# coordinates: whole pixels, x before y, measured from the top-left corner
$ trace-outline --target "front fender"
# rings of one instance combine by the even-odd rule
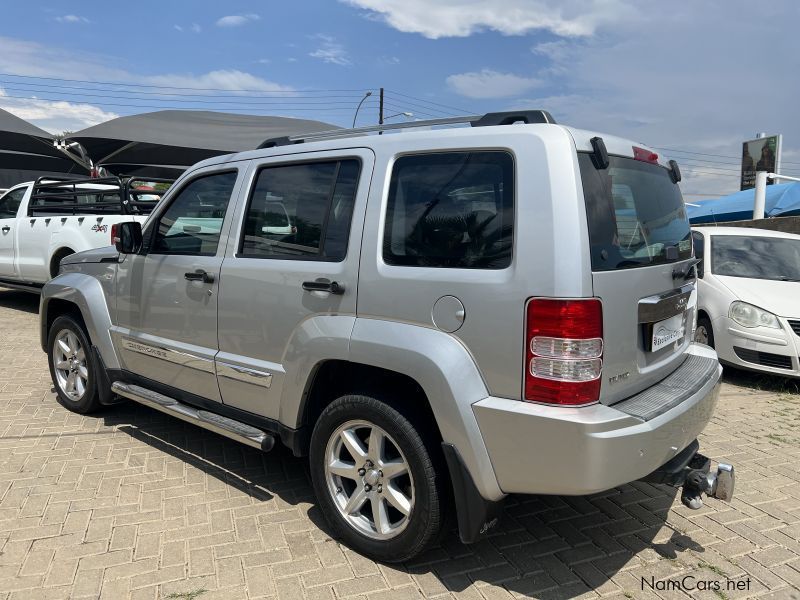
[[[471,405],[489,396],[486,386],[470,353],[456,338],[439,330],[403,323],[364,318],[357,318],[350,338],[350,361],[395,371],[413,378],[423,389],[429,401],[444,443],[455,446],[480,493],[486,500],[500,500],[504,495],[499,486]]]
[[[66,301],[77,307],[85,323],[91,342],[98,350],[106,367],[110,369],[116,369],[120,367],[110,336],[111,319],[102,285],[96,278],[85,274],[72,272],[60,275],[46,283],[42,289],[40,304],[40,331],[42,348],[46,352],[48,334],[47,325],[52,316],[49,312],[54,300]]]

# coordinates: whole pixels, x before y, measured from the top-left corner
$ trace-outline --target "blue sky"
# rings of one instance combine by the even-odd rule
[[[795,0],[773,0],[765,7],[741,0],[667,3],[647,0],[343,0],[279,2],[228,1],[59,2],[6,3],[0,25],[0,106],[51,131],[75,130],[120,115],[168,107],[197,108],[290,115],[349,125],[362,91],[387,88],[387,114],[408,111],[421,118],[527,107],[548,108],[561,122],[626,136],[666,150],[683,165],[687,198],[737,190],[736,165],[742,142],[760,131],[784,134],[785,166],[800,172],[800,128],[795,109],[799,85],[795,76],[800,47],[795,29],[800,10]],[[377,121],[376,92],[360,112],[359,125]]]

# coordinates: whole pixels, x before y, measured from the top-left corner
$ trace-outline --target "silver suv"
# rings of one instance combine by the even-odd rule
[[[75,254],[62,261],[61,274],[44,287],[41,303],[41,337],[61,404],[82,414],[127,398],[267,452],[277,440],[308,460],[320,508],[337,534],[354,549],[383,561],[406,561],[436,539],[454,502],[460,538],[469,543],[494,527],[506,494],[589,494],[639,479],[681,487],[683,502],[697,509],[704,494],[730,500],[733,488],[733,468],[723,464],[713,471],[695,441],[713,414],[721,371],[714,350],[692,342],[696,297],[690,229],[678,185],[679,168],[638,143],[557,125],[544,110],[466,118],[467,127],[435,128],[455,120],[416,122],[409,131],[370,136],[377,128],[337,131],[266,141],[261,149],[210,159],[192,167],[176,182],[144,226],[134,222],[114,226],[115,247]]]

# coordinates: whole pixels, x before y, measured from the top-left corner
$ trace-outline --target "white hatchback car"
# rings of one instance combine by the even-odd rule
[[[800,235],[766,230],[735,227],[695,227],[692,234],[696,256],[704,260],[698,264],[698,317],[694,340],[715,347],[721,361],[737,367],[800,378],[800,257]]]

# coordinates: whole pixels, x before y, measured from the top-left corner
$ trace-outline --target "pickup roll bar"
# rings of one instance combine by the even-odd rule
[[[65,175],[40,177],[34,182],[28,207],[28,217],[73,215],[98,213],[121,214],[149,214],[158,201],[142,201],[138,199],[143,194],[163,194],[163,191],[138,190],[134,183],[139,182],[172,184],[174,180],[161,178],[143,177],[111,176],[99,178],[90,178]]]
[[[508,125],[520,122],[527,124],[535,123],[540,124],[556,124],[555,120],[547,110],[528,110],[488,113],[484,115],[474,115],[386,124],[346,129],[336,129],[304,134],[267,139],[257,147],[261,149],[322,140],[363,135],[368,133],[428,127],[442,126],[468,123],[473,127]]]

